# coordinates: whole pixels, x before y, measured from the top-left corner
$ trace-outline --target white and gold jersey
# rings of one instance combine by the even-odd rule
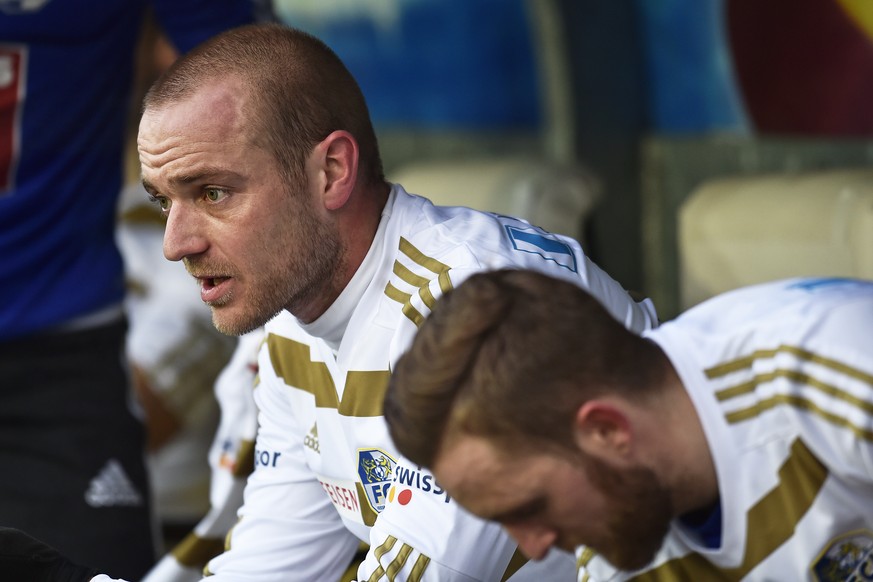
[[[720,545],[706,548],[693,533],[675,521],[659,554],[650,566],[633,574],[615,572],[601,557],[581,548],[577,553],[580,565],[578,580],[660,580],[809,581],[869,580],[873,571],[873,282],[839,279],[791,279],[730,292],[702,304],[647,335],[662,347],[678,372],[700,416],[717,471],[722,515]]]
[[[253,394],[257,376],[257,356],[265,331],[260,328],[240,337],[232,357],[215,382],[214,390],[221,412],[220,422],[214,433],[208,456],[210,471],[209,508],[190,533],[151,568],[141,582],[195,582],[202,578],[203,569],[208,560],[223,552],[227,534],[237,521],[237,511],[242,504],[245,482],[252,469],[257,417]]]
[[[383,213],[376,239],[358,272],[331,308],[315,323],[304,326],[285,312],[266,325],[266,341],[259,355],[260,382],[254,393],[260,414],[253,475],[249,478],[240,520],[229,536],[229,550],[211,561],[208,569],[216,581],[336,582],[363,541],[370,549],[358,572],[358,580],[467,582],[477,580],[497,581],[508,579],[524,560],[513,560],[515,544],[498,525],[481,521],[458,507],[428,472],[402,459],[392,444],[382,414],[382,402],[392,364],[407,347],[415,331],[438,297],[474,272],[505,267],[531,268],[577,282],[598,297],[616,318],[638,333],[656,324],[651,302],[635,303],[621,287],[587,259],[576,241],[545,232],[523,221],[462,208],[440,208],[395,186]],[[550,562],[524,565],[512,580],[572,580],[576,568],[571,555],[555,552]]]

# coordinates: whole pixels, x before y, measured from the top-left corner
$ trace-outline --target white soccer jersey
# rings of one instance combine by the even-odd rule
[[[662,347],[677,370],[699,414],[716,467],[722,512],[721,545],[710,550],[676,521],[652,565],[634,574],[617,573],[601,558],[581,548],[577,553],[580,565],[578,580],[638,580],[817,581],[870,580],[873,572],[873,283],[840,279],[793,279],[734,291],[708,301],[647,335]]]
[[[203,567],[210,558],[222,552],[227,533],[237,521],[237,511],[242,504],[245,482],[252,469],[254,445],[257,422],[257,413],[252,392],[256,382],[258,348],[263,340],[264,330],[260,328],[240,337],[231,360],[218,377],[215,384],[215,394],[221,410],[221,419],[214,436],[208,456],[211,473],[209,497],[210,508],[187,537],[156,563],[141,582],[195,582],[202,578]]]
[[[359,580],[466,582],[503,580],[517,566],[509,564],[516,546],[498,525],[475,519],[450,500],[428,472],[401,459],[391,441],[380,410],[392,363],[405,349],[436,298],[473,272],[504,267],[531,268],[574,281],[594,293],[618,320],[639,333],[657,322],[650,302],[634,303],[620,286],[586,258],[575,241],[547,233],[523,221],[462,208],[439,208],[394,186],[373,245],[353,280],[329,310],[316,323],[303,327],[287,312],[267,324],[267,338],[259,357],[260,382],[254,394],[260,411],[254,472],[248,481],[240,521],[231,532],[228,551],[209,562],[212,582],[337,581],[362,541],[371,548],[358,572]],[[572,580],[576,569],[571,555],[556,553],[551,563],[526,565],[512,580]],[[533,575],[523,576],[533,565]]]

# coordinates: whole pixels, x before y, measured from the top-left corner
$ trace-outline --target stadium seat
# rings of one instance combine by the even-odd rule
[[[402,185],[409,192],[423,195],[441,205],[469,207],[522,218],[549,231],[584,240],[584,221],[597,202],[598,190],[596,182],[592,176],[581,168],[531,158],[508,156],[500,158],[456,161],[432,160],[406,164],[392,172],[389,179]]]
[[[850,276],[873,279],[873,169],[843,169],[815,172],[713,180],[704,183],[692,193],[679,209],[678,233],[681,309],[686,309],[716,294],[738,287],[790,276]]]

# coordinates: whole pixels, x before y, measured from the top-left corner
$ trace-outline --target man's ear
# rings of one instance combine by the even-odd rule
[[[577,447],[586,454],[599,458],[607,458],[617,461],[628,456],[631,451],[632,439],[632,431],[631,422],[627,414],[618,403],[596,399],[585,402],[578,410],[575,418],[574,435]]]
[[[354,189],[357,177],[359,153],[358,144],[352,135],[348,131],[338,130],[331,133],[314,148],[312,158],[317,174],[318,184],[324,205],[327,210],[337,210],[345,205]]]

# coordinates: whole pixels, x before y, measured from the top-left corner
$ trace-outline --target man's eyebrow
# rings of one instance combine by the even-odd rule
[[[168,182],[173,185],[188,185],[195,182],[218,180],[239,179],[241,175],[228,169],[217,167],[204,167],[194,172],[188,173],[183,173],[169,177]],[[155,191],[159,190],[147,179],[143,178],[142,183],[146,190]]]
[[[171,176],[168,180],[171,184],[178,185],[185,185],[201,181],[205,181],[218,178],[238,178],[239,174],[225,168],[215,167],[203,167],[192,173],[185,173]]]
[[[157,190],[151,182],[147,179],[143,177],[141,180],[141,182],[145,190],[150,193],[153,192],[157,191]]]

